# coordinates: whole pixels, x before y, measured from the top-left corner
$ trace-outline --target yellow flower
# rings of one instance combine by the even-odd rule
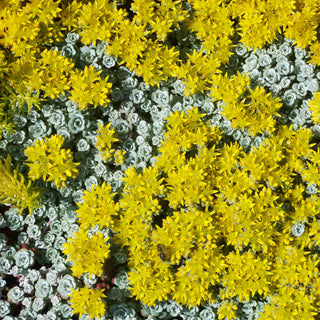
[[[80,317],[84,314],[89,314],[89,319],[93,319],[96,317],[100,318],[104,315],[106,311],[105,306],[105,302],[102,300],[107,296],[101,290],[89,288],[86,286],[83,288],[77,288],[75,291],[72,287],[72,292],[71,297],[69,301],[73,310],[73,313],[77,313]]]
[[[259,133],[263,133],[265,131],[274,132],[276,120],[273,118],[280,115],[276,112],[281,108],[282,105],[279,98],[273,98],[270,93],[266,93],[264,88],[257,87],[253,90],[249,88],[249,96],[250,102],[246,103],[242,99],[240,102],[240,96],[224,106],[223,107],[222,114],[232,121],[232,126],[236,129],[248,129],[248,131],[251,135],[255,135]]]
[[[101,105],[105,105],[109,102],[108,95],[112,86],[112,84],[108,82],[108,77],[102,79],[100,76],[101,71],[96,71],[94,67],[90,65],[85,67],[83,71],[79,71],[77,70],[72,73],[70,77],[70,85],[71,89],[70,91],[71,95],[70,99],[77,103],[80,109],[85,109],[90,103],[96,108],[98,104]]]
[[[41,59],[39,60],[41,73],[41,77],[39,77],[42,81],[41,90],[45,91],[44,92],[44,97],[49,97],[52,99],[56,98],[60,93],[64,93],[65,90],[69,90],[70,88],[67,77],[69,76],[73,69],[74,65],[71,60],[68,59],[59,54],[59,52],[54,50],[44,50],[41,54]]]
[[[78,171],[77,167],[80,163],[74,163],[72,155],[70,150],[61,149],[64,139],[62,136],[52,135],[50,138],[46,137],[45,140],[37,140],[34,146],[30,146],[26,148],[25,153],[28,158],[27,158],[26,162],[30,169],[28,175],[33,181],[42,177],[44,181],[54,181],[54,182],[58,188],[63,188],[66,184],[67,177],[75,177]]]
[[[80,221],[81,227],[87,229],[96,225],[99,225],[101,229],[104,227],[108,228],[113,227],[113,218],[117,216],[118,204],[115,204],[112,198],[115,194],[111,193],[112,187],[104,183],[100,186],[93,185],[90,191],[84,191],[84,195],[82,197],[83,200],[81,204],[78,204],[77,214]]]
[[[314,95],[314,99],[309,101],[310,111],[312,111],[312,113],[311,117],[313,121],[317,123],[320,122],[320,92],[316,92]]]
[[[271,262],[266,259],[258,257],[257,258],[250,248],[248,251],[240,254],[238,250],[236,253],[231,252],[226,259],[228,272],[222,277],[222,284],[224,287],[222,298],[232,298],[236,296],[242,301],[249,301],[257,292],[261,295],[267,296],[270,290],[269,287],[272,272],[270,272],[271,268]]]
[[[28,181],[26,185],[24,176],[19,172],[18,167],[11,172],[11,157],[9,156],[2,162],[0,159],[0,174],[1,178],[0,183],[0,203],[3,203],[15,205],[20,213],[26,208],[30,208],[29,209],[30,214],[34,208],[38,207],[39,196],[40,192],[35,189],[31,186],[31,181]]]
[[[225,319],[230,320],[234,320],[237,318],[236,314],[236,310],[238,309],[235,303],[229,300],[224,300],[218,310],[218,319],[220,320]]]
[[[166,300],[170,297],[170,293],[174,292],[175,288],[174,280],[168,265],[162,264],[162,269],[155,267],[151,262],[146,262],[143,264],[137,265],[136,269],[128,272],[130,283],[130,290],[133,296],[138,297],[141,302],[148,305],[155,305],[157,302]]]
[[[68,242],[63,244],[64,249],[63,252],[64,254],[68,255],[67,261],[72,261],[73,265],[71,268],[74,276],[79,277],[85,273],[101,276],[103,272],[103,264],[105,260],[109,255],[110,250],[109,249],[110,244],[105,244],[109,238],[105,239],[103,234],[100,232],[91,236],[88,235],[88,231],[80,227],[79,231],[75,232],[73,238],[68,238]]]
[[[114,152],[114,156],[115,160],[114,158],[115,165],[122,165],[124,162],[124,157],[126,153],[127,152],[122,150],[118,150]]]
[[[319,19],[317,19],[317,7],[313,3],[311,7],[307,5],[303,7],[301,11],[295,11],[291,16],[284,31],[285,36],[290,39],[293,39],[295,44],[301,48],[305,48],[312,43],[317,40],[317,32],[316,30],[318,25]]]
[[[311,58],[309,62],[314,64],[320,66],[320,42],[318,41],[316,41],[312,43],[310,47],[310,52]]]
[[[114,153],[114,149],[111,149],[112,143],[118,141],[118,138],[116,138],[116,134],[115,130],[111,127],[111,123],[109,123],[105,126],[101,125],[101,123],[99,123],[99,130],[96,132],[98,133],[97,138],[96,146],[99,151],[100,151],[102,156],[105,161],[107,161],[112,157]]]

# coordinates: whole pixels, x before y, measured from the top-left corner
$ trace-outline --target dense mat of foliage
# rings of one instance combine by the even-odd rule
[[[228,1],[198,0],[122,1],[100,0],[5,0],[0,3],[0,213],[0,316],[6,320],[27,319],[200,319],[317,319],[320,313],[320,223],[318,187],[320,183],[320,101],[319,84],[320,48],[319,39],[320,5],[312,0],[234,0]]]

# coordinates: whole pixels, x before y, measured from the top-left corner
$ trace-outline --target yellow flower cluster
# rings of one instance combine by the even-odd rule
[[[102,300],[105,296],[102,291],[96,289],[92,289],[87,287],[81,288],[77,288],[77,290],[72,289],[72,296],[69,301],[75,313],[79,313],[80,317],[84,314],[89,314],[91,320],[96,317],[101,318],[105,313],[105,308],[104,304]]]
[[[117,33],[117,28],[119,28],[127,15],[123,9],[117,9],[116,5],[116,1],[100,0],[81,2],[74,1],[70,1],[64,8],[61,15],[61,23],[70,30],[71,28],[76,32],[81,32],[82,39],[83,43],[88,45],[92,43],[96,44],[97,39],[110,43],[111,37]]]
[[[182,304],[196,305],[217,300],[212,291],[213,286],[220,286],[219,297],[225,301],[218,311],[219,318],[232,319],[236,307],[231,300],[237,298],[242,301],[248,301],[256,294],[270,297],[271,301],[264,311],[264,318],[280,317],[289,308],[294,318],[308,319],[315,314],[319,299],[318,260],[316,256],[309,256],[309,250],[320,242],[320,228],[315,216],[320,209],[317,197],[303,198],[304,187],[293,185],[297,172],[309,182],[309,177],[320,177],[308,171],[319,162],[319,151],[314,151],[310,143],[311,131],[306,129],[295,132],[291,127],[282,127],[272,136],[264,141],[260,147],[246,154],[237,143],[219,147],[220,131],[203,123],[197,109],[190,109],[188,115],[175,113],[168,119],[168,128],[164,143],[159,150],[161,154],[153,168],[148,168],[139,174],[133,167],[127,170],[122,194],[117,205],[112,201],[111,186],[96,186],[84,195],[84,201],[78,211],[82,226],[98,223],[113,228],[118,243],[130,249],[129,274],[132,294],[144,303],[150,305],[170,298]],[[292,227],[301,222],[309,228],[302,237],[292,235]],[[95,244],[100,253],[94,261],[101,267],[104,246]],[[87,240],[86,246],[73,243],[68,250],[89,247],[95,240]],[[86,266],[78,274],[89,270],[96,274],[101,274],[99,270]],[[75,271],[81,265],[79,259],[73,257]],[[309,158],[307,167],[302,166],[304,157]],[[290,203],[289,210],[282,207],[286,203]]]
[[[313,100],[309,101],[309,109],[312,113],[311,117],[312,119],[315,123],[319,123],[320,121],[320,92],[316,92],[314,95]]]
[[[40,44],[49,43],[61,39],[62,35],[59,20],[59,14],[63,11],[59,6],[60,1],[48,0],[43,0],[28,2],[17,0],[3,0],[0,5],[0,30],[1,38],[0,43],[3,47],[10,48],[12,53],[17,57],[21,56],[25,56],[25,53],[31,50],[37,50]]]
[[[115,155],[115,151],[112,147],[113,142],[117,142],[119,138],[116,138],[116,134],[115,130],[111,127],[111,123],[109,123],[105,126],[101,125],[101,123],[99,123],[99,130],[96,131],[98,135],[97,134],[96,148],[99,150],[104,161],[109,161],[114,158],[112,157]]]
[[[101,71],[96,71],[94,67],[90,66],[86,66],[83,71],[76,71],[71,74],[69,84],[70,82],[71,89],[70,91],[71,95],[70,99],[77,103],[78,108],[85,109],[91,103],[95,108],[98,104],[103,105],[107,105],[109,101],[107,97],[110,92],[110,88],[112,87],[112,84],[108,82],[108,76],[103,79],[100,76]]]
[[[61,148],[65,139],[61,136],[53,135],[49,138],[45,138],[45,140],[37,140],[34,146],[30,146],[25,149],[25,153],[27,157],[26,163],[30,169],[28,175],[33,181],[41,178],[45,181],[53,181],[58,188],[63,188],[66,184],[67,177],[75,177],[79,170],[76,168],[80,163],[74,163],[71,151]]]
[[[96,22],[97,12],[102,16],[106,15],[107,1],[99,1],[102,3],[97,6],[98,0],[93,4],[84,4],[73,2],[57,0],[22,1],[18,0],[3,0],[0,5],[0,56],[1,76],[0,99],[0,129],[7,129],[8,133],[12,131],[12,125],[9,118],[14,105],[18,105],[21,111],[24,104],[28,105],[28,113],[32,106],[40,107],[40,103],[48,97],[52,99],[56,98],[67,90],[71,92],[73,100],[79,104],[79,108],[84,109],[90,104],[95,105],[107,105],[111,86],[107,77],[102,79],[99,72],[90,67],[82,71],[75,70],[74,65],[70,60],[64,57],[57,51],[46,49],[52,43],[62,41],[67,28],[80,24],[88,27],[87,34],[83,33],[83,41],[95,42],[96,37],[103,39],[102,35],[107,33],[111,26],[104,23],[106,19],[101,16],[101,25]],[[117,16],[111,16],[109,21],[114,21],[114,24],[120,24],[125,15],[121,9]],[[116,7],[113,1],[109,6]]]
[[[25,208],[28,208],[31,214],[33,209],[38,207],[38,203],[39,197],[40,192],[31,186],[31,180],[27,181],[27,185],[25,182],[25,178],[19,171],[18,167],[11,172],[11,157],[9,156],[3,161],[0,160],[0,174],[1,178],[0,183],[0,203],[15,205],[20,214]]]
[[[7,106],[10,110],[16,101],[22,108],[23,102],[27,103],[29,110],[32,105],[39,106],[41,99],[39,96],[39,89],[44,90],[44,95],[52,97],[59,90],[64,90],[66,83],[64,72],[68,71],[68,63],[62,66],[61,61],[55,54],[50,55],[46,49],[45,51],[45,46],[56,41],[61,41],[63,28],[59,16],[63,10],[59,5],[60,1],[48,0],[50,1],[42,0],[29,2],[14,0],[3,0],[0,5],[0,47],[1,55],[6,62],[6,67],[8,71],[1,77],[2,83],[0,91],[1,103],[1,110]],[[52,64],[50,68],[46,64],[44,55],[49,56]],[[6,129],[5,120],[0,118],[0,122],[4,124]]]
[[[259,133],[267,132],[271,133],[275,130],[276,116],[280,116],[277,112],[281,107],[282,105],[279,98],[273,98],[270,93],[266,93],[264,88],[257,87],[254,89],[250,89],[250,81],[248,77],[242,75],[239,73],[230,78],[220,75],[216,77],[215,86],[211,91],[210,95],[216,100],[223,100],[223,109],[222,114],[230,120],[233,128],[247,130],[250,134],[254,136]],[[220,89],[224,87],[224,91]]]
[[[227,319],[228,320],[232,320],[237,318],[236,315],[236,313],[237,307],[235,303],[229,300],[224,300],[226,301],[223,301],[219,309],[218,310],[218,319],[221,320]]]
[[[118,216],[119,204],[114,202],[112,198],[115,194],[111,193],[112,187],[103,183],[101,186],[93,185],[90,191],[84,191],[82,198],[82,203],[77,203],[78,207],[77,212],[79,225],[79,229],[68,242],[63,244],[64,249],[63,253],[67,255],[67,260],[72,261],[73,265],[71,268],[73,276],[80,277],[86,273],[100,277],[104,274],[103,267],[106,259],[109,257],[110,251],[109,237],[105,237],[101,230],[104,228],[109,228],[114,226],[114,218]],[[105,313],[105,303],[101,300],[102,294],[97,289],[87,288],[81,288],[71,294],[71,303],[73,308],[73,312],[81,314],[88,313],[93,319],[95,316],[100,317]],[[99,228],[96,234],[89,234],[91,227],[96,227],[98,224]]]
[[[261,48],[266,42],[271,43],[279,33],[295,40],[298,46],[308,49],[311,55],[311,62],[319,64],[319,54],[320,46],[317,36],[317,27],[320,21],[320,7],[311,0],[285,0],[280,2],[271,0],[236,0],[228,1],[224,0],[152,1],[136,0],[132,2],[130,15],[123,9],[117,8],[117,1],[99,0],[85,2],[53,0],[29,2],[13,0],[4,0],[0,8],[0,51],[1,63],[8,72],[3,74],[3,85],[0,90],[0,126],[12,130],[2,110],[13,105],[16,101],[21,106],[26,102],[30,110],[31,105],[39,106],[42,99],[47,97],[54,98],[68,89],[82,110],[91,104],[95,106],[107,104],[111,86],[107,78],[101,79],[99,72],[88,66],[84,71],[74,70],[74,65],[67,59],[62,57],[56,52],[47,51],[46,45],[61,39],[65,30],[80,32],[84,44],[96,44],[98,40],[105,41],[108,45],[105,51],[114,55],[131,70],[135,70],[136,74],[143,77],[147,84],[153,85],[172,77],[181,78],[186,85],[185,93],[189,94],[198,91],[224,91],[225,87],[217,86],[217,77],[221,72],[221,66],[228,61],[234,44],[233,40],[238,37],[242,44],[255,48]],[[197,50],[185,51],[179,37],[174,45],[169,45],[168,39],[179,34],[194,34],[199,45]],[[255,132],[259,132],[261,127],[258,113],[248,125],[256,128]],[[238,98],[230,96],[228,106],[232,109],[238,102]],[[260,110],[262,101],[258,101],[252,112]],[[240,113],[246,112],[245,101],[243,108],[239,108]],[[268,126],[272,123],[269,116]],[[241,120],[243,114],[238,115]]]
[[[115,242],[129,249],[129,276],[131,294],[144,303],[152,306],[157,302],[170,299],[182,304],[195,306],[208,302],[214,303],[219,298],[224,301],[218,312],[219,319],[234,319],[236,307],[233,300],[248,301],[257,294],[271,299],[263,311],[264,319],[280,319],[288,309],[293,319],[311,319],[317,312],[320,300],[319,257],[309,252],[320,243],[320,228],[317,217],[320,208],[318,196],[304,197],[304,186],[295,183],[297,174],[308,182],[318,182],[319,173],[315,175],[309,171],[312,166],[318,170],[319,151],[314,151],[311,142],[311,131],[307,129],[295,131],[290,127],[281,127],[257,148],[245,153],[237,143],[221,145],[221,131],[201,121],[202,116],[195,107],[187,113],[173,113],[168,119],[168,126],[164,142],[159,149],[160,155],[154,165],[140,173],[133,168],[128,169],[124,178],[124,188],[117,204],[113,204],[111,189],[103,186],[105,193],[110,192],[106,204],[109,214],[107,221],[114,219],[114,225],[110,225],[115,234]],[[293,230],[297,225],[301,227],[299,235]],[[92,208],[103,206],[98,204],[89,203]],[[302,165],[307,156],[307,166]]]
[[[80,227],[79,231],[74,234],[74,238],[69,238],[67,243],[62,244],[64,248],[63,252],[68,256],[67,261],[73,261],[73,266],[71,267],[72,273],[75,277],[79,277],[85,273],[89,273],[90,275],[94,275],[101,276],[102,274],[103,264],[105,260],[109,255],[109,244],[105,244],[108,239],[105,239],[103,233],[99,232],[95,235],[89,236],[88,231],[84,228]]]
[[[124,163],[126,152],[127,151],[121,150],[119,149],[114,152],[114,164],[118,166],[123,165]]]
[[[187,21],[187,25],[190,31],[195,32],[200,40],[201,40],[202,50],[207,56],[214,55],[216,60],[223,64],[226,63],[231,55],[232,44],[231,37],[234,32],[232,19],[230,19],[230,7],[222,0],[214,1],[216,0],[188,0],[195,12],[194,16],[189,18]]]
[[[117,146],[113,143],[120,141],[117,137],[116,131],[112,128],[111,122],[104,126],[99,123],[99,130],[97,130],[97,140],[95,146],[100,152],[102,157],[105,162],[109,162],[113,161],[113,164],[117,166],[124,164],[125,159],[126,151],[122,150],[120,146],[115,147]]]
[[[232,0],[230,4],[230,8],[233,18],[239,17],[239,32],[241,36],[240,42],[244,43],[249,46],[257,48],[261,48],[266,42],[271,43],[277,37],[277,32],[281,32],[281,28],[286,28],[289,21],[292,21],[292,15],[296,15],[296,11],[295,0],[285,0],[280,2],[269,0],[251,0],[247,1],[241,0]],[[296,32],[295,28],[298,27],[293,23],[291,23],[291,27],[294,34]]]
[[[120,58],[121,62],[144,78],[147,83],[152,85],[171,76],[181,78],[186,84],[186,93],[193,93],[198,90],[210,90],[214,82],[214,76],[220,73],[219,67],[228,61],[233,47],[232,39],[238,35],[240,42],[255,49],[273,41],[279,33],[283,33],[286,37],[294,39],[298,46],[305,48],[310,46],[310,52],[312,56],[312,62],[318,63],[319,44],[316,34],[316,29],[320,20],[320,10],[318,5],[311,0],[285,0],[280,2],[271,0],[234,0],[230,1],[194,0],[183,1],[179,0],[152,1],[134,0],[131,5],[133,16],[129,18],[124,10],[116,7],[115,3],[107,0],[97,0],[92,3],[81,5],[75,1],[68,5],[63,14],[62,21],[67,28],[80,32],[85,43],[94,43],[99,39],[108,42],[107,52]],[[190,53],[182,52],[180,44],[169,47],[167,40],[174,30],[195,34],[200,44],[201,49]],[[193,10],[186,10],[186,4]]]
[[[20,58],[11,64],[11,79],[10,84],[16,92],[15,99],[21,107],[23,102],[27,102],[29,110],[32,105],[39,106],[39,102],[43,100],[39,98],[42,93],[44,98],[49,97],[53,99],[57,97],[66,90],[70,91],[71,95],[70,99],[77,103],[79,109],[84,109],[91,103],[95,108],[98,104],[106,106],[109,101],[107,97],[113,84],[108,82],[108,76],[103,79],[100,76],[101,71],[96,71],[94,67],[90,66],[86,66],[83,71],[74,70],[74,64],[68,59],[60,55],[59,51],[50,51],[46,49],[41,52],[41,57],[36,60],[28,55]],[[29,98],[26,97],[32,93]]]
[[[40,94],[43,93],[43,97],[49,97],[52,99],[56,98],[61,93],[70,88],[68,77],[74,66],[74,65],[70,60],[63,57],[56,51],[51,51],[46,49],[41,52],[39,59],[36,59],[31,55],[36,52],[29,52],[24,56],[20,57],[13,62],[10,67],[10,85],[16,92],[14,98],[21,108],[24,101],[28,104],[28,112],[32,105],[36,106],[40,108],[39,104],[43,99],[40,98]]]
[[[93,185],[90,191],[84,191],[84,195],[82,197],[82,204],[77,204],[78,208],[77,212],[80,226],[86,230],[92,226],[98,225],[102,228],[108,228],[113,226],[113,216],[116,216],[117,214],[118,205],[113,202],[112,197],[115,195],[110,193],[112,191],[112,187],[104,183],[100,186]]]
[[[294,43],[300,47],[305,48],[310,45],[319,44],[317,40],[317,29],[320,22],[320,9],[319,4],[315,4],[314,1],[308,0],[302,1],[289,1],[296,6],[293,12],[285,25],[284,29],[284,33],[287,38],[294,39]],[[286,16],[289,17],[287,11]],[[314,49],[310,50],[313,51]]]
[[[64,251],[74,263],[72,270],[75,277],[86,273],[101,275],[103,262],[109,256],[109,246],[101,231],[89,236],[89,227],[113,228],[116,242],[129,248],[129,271],[132,295],[149,305],[170,298],[182,304],[197,305],[220,298],[225,300],[218,311],[218,319],[234,319],[236,307],[232,301],[237,298],[241,301],[249,300],[256,294],[270,297],[270,302],[263,310],[264,319],[286,319],[289,313],[292,319],[311,319],[320,309],[319,257],[312,250],[320,244],[319,199],[317,195],[306,197],[304,184],[320,184],[320,152],[310,143],[311,131],[306,129],[295,131],[290,127],[275,128],[275,116],[282,105],[262,88],[249,89],[249,79],[239,74],[231,78],[221,75],[221,66],[228,62],[235,40],[255,49],[273,41],[280,32],[311,53],[311,62],[320,65],[320,46],[317,35],[320,18],[320,6],[312,0],[188,0],[132,1],[132,15],[117,7],[117,1],[103,0],[85,1],[39,0],[35,1],[5,0],[0,2],[0,129],[13,130],[6,118],[15,104],[39,107],[42,100],[49,97],[54,99],[67,90],[80,109],[107,104],[112,85],[92,67],[76,70],[74,64],[56,51],[47,51],[47,45],[62,39],[62,32],[67,30],[80,32],[84,44],[96,44],[99,39],[108,43],[106,50],[151,85],[174,76],[184,81],[187,94],[208,90],[214,100],[224,101],[223,113],[231,122],[234,128],[241,128],[253,135],[267,131],[274,134],[246,154],[237,143],[222,145],[220,131],[203,122],[196,108],[185,114],[174,113],[168,120],[168,130],[155,165],[139,173],[133,168],[127,170],[123,190],[118,202],[114,202],[111,187],[104,184],[86,191],[77,212],[81,229],[64,246]],[[30,180],[53,181],[59,189],[64,187],[68,177],[75,177],[78,172],[70,151],[62,148],[63,138],[55,135],[25,149]],[[17,170],[12,175],[9,157],[0,167],[6,186],[0,184],[0,202],[16,203],[21,208],[34,208],[38,194],[27,185]],[[82,287],[73,293],[71,302],[75,312],[100,317],[105,311],[100,291]],[[96,145],[107,162],[112,157],[117,165],[123,162],[123,152],[112,149],[112,143],[117,141],[111,126],[100,126]],[[181,37],[172,45],[168,39],[179,34],[194,34],[198,49],[184,51]],[[317,93],[310,103],[313,121],[320,122],[320,97]]]

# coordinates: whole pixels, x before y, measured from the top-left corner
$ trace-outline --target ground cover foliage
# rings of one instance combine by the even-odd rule
[[[231,0],[121,1],[5,0],[0,3],[0,247],[0,317],[6,320],[41,319],[183,319],[193,320],[228,319],[317,319],[320,313],[319,250],[320,235],[319,196],[320,82],[319,5],[310,0],[256,1]]]

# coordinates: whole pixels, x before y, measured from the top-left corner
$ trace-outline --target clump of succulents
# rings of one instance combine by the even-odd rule
[[[166,119],[173,111],[186,112],[193,106],[198,107],[205,115],[204,120],[210,120],[212,126],[220,127],[225,141],[238,141],[247,152],[253,147],[257,148],[265,138],[264,134],[252,138],[246,131],[232,129],[231,122],[222,116],[223,101],[213,102],[208,93],[197,93],[188,97],[183,94],[185,87],[181,80],[173,79],[160,83],[159,87],[146,85],[135,73],[120,65],[115,57],[107,55],[104,51],[106,44],[101,42],[96,45],[83,45],[78,34],[68,33],[64,42],[52,49],[61,50],[61,54],[72,59],[78,69],[83,69],[90,65],[101,71],[101,77],[107,77],[113,85],[110,104],[82,110],[71,100],[68,92],[53,100],[49,98],[40,109],[32,108],[28,115],[19,114],[13,118],[17,128],[16,134],[9,134],[4,131],[3,138],[0,142],[0,159],[8,154],[19,164],[22,173],[27,174],[23,149],[33,145],[35,141],[56,134],[65,137],[65,147],[72,149],[75,161],[80,163],[78,176],[59,190],[51,183],[38,181],[37,186],[44,189],[40,207],[34,210],[33,215],[19,215],[13,207],[0,214],[0,291],[2,295],[0,301],[0,316],[7,320],[17,316],[41,319],[73,319],[72,310],[68,302],[68,296],[76,287],[83,284],[108,290],[107,303],[111,306],[105,318],[117,320],[128,319],[188,319],[215,320],[218,305],[206,305],[200,308],[187,308],[172,301],[162,302],[153,307],[142,306],[140,311],[137,303],[130,298],[128,276],[125,266],[127,255],[114,246],[113,262],[114,274],[110,280],[85,277],[77,281],[71,274],[70,265],[62,254],[62,244],[78,230],[76,210],[76,203],[81,203],[84,190],[90,190],[94,184],[100,184],[104,181],[112,185],[114,191],[121,190],[124,171],[133,166],[139,170],[154,163],[158,148],[164,137]],[[234,56],[228,67],[249,74],[253,86],[263,86],[284,102],[279,123],[292,123],[295,128],[312,126],[315,137],[320,138],[320,128],[311,122],[307,102],[319,88],[320,72],[309,63],[305,52],[292,44],[292,40],[282,39],[255,52],[241,45],[236,47]],[[114,147],[126,151],[123,164],[105,161],[96,147],[96,140],[99,123],[103,125],[110,123],[119,137]],[[238,302],[240,319],[256,319],[266,301],[253,301],[246,303]],[[185,39],[175,30],[181,41],[188,41],[189,52],[199,44],[192,37]],[[305,229],[303,224],[293,225],[292,235],[301,235]],[[309,185],[305,191],[309,194],[316,194],[317,186]],[[85,314],[81,319],[89,318]]]
[[[67,301],[72,288],[76,287],[75,279],[69,274],[69,267],[61,253],[61,243],[66,241],[67,232],[70,232],[70,222],[66,219],[61,224],[58,215],[54,216],[52,210],[45,211],[47,206],[43,205],[32,214],[18,214],[15,208],[3,209],[1,216],[1,232],[0,243],[1,247],[0,268],[1,279],[0,284],[1,291],[0,308],[0,316],[13,315],[37,318],[41,319],[40,315],[57,314],[57,310],[61,308],[61,318],[70,319],[72,311]],[[66,212],[66,217],[73,216]],[[74,218],[70,221],[75,222]],[[50,214],[49,218],[46,213]],[[52,226],[50,231],[51,222]]]
[[[255,51],[249,49],[239,44],[235,50],[235,55],[238,61],[237,68],[240,68],[244,74],[249,74],[253,86],[259,85],[265,88],[275,96],[280,98],[283,104],[283,108],[279,111],[282,117],[278,120],[281,124],[292,123],[295,130],[301,127],[309,127],[312,125],[311,114],[308,107],[308,101],[313,98],[313,94],[319,89],[319,70],[312,64],[308,63],[309,58],[305,50],[293,45],[293,40],[284,38],[279,36],[278,40],[273,43]]]

